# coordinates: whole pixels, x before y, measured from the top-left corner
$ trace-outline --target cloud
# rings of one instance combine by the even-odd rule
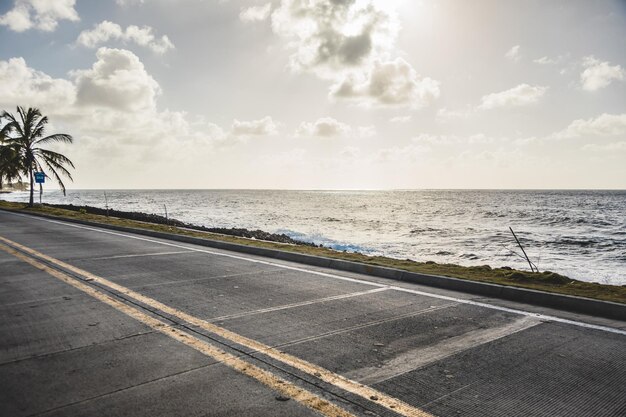
[[[497,93],[486,95],[481,98],[481,103],[477,108],[485,110],[503,107],[521,106],[525,106],[537,103],[545,94],[549,87],[539,86],[533,86],[526,84],[521,84],[513,88]]]
[[[620,141],[606,144],[587,144],[582,147],[582,150],[586,151],[599,152],[626,152],[626,141]]]
[[[561,139],[588,136],[617,136],[626,134],[626,113],[622,114],[610,114],[604,113],[594,118],[586,119],[579,119],[575,120],[565,129],[552,135],[553,138]]]
[[[267,2],[265,5],[248,7],[242,10],[239,16],[243,22],[252,22],[263,21],[269,18],[271,10],[272,4]]]
[[[557,62],[555,59],[549,58],[547,56],[543,56],[543,57],[533,60],[533,62],[542,65],[546,65],[553,64]]]
[[[80,20],[78,14],[74,8],[75,0],[15,0],[13,8],[0,17],[0,25],[6,26],[10,29],[17,32],[22,32],[34,28],[43,31],[51,32],[55,30],[59,21],[63,20],[76,21]]]
[[[389,119],[389,122],[394,123],[409,123],[407,122],[411,121],[412,117],[411,115],[408,115],[404,116],[396,116]]]
[[[425,133],[411,139],[414,144],[425,144],[437,146],[446,146],[464,144],[474,145],[479,144],[491,144],[497,142],[509,141],[507,138],[496,138],[488,136],[482,133],[479,133],[467,136],[449,135],[441,135],[425,134]]]
[[[134,25],[128,26],[125,30],[118,24],[106,20],[96,25],[93,29],[82,31],[77,38],[76,43],[85,47],[94,48],[99,45],[112,40],[117,41],[121,41],[125,43],[132,42],[140,46],[146,47],[158,54],[162,54],[175,47],[165,34],[159,39],[154,36],[152,28],[148,26],[140,27]]]
[[[320,118],[314,122],[302,122],[296,132],[296,136],[305,136],[325,138],[336,137],[369,137],[376,134],[374,126],[352,127],[347,124],[340,122],[333,118],[329,117],[323,117],[325,118]]]
[[[416,108],[424,107],[440,95],[439,82],[428,77],[424,78],[418,76],[410,64],[401,58],[391,61],[384,62],[375,61],[370,71],[364,76],[350,74],[331,88],[330,94],[332,98],[353,100],[363,105],[376,107],[391,106],[406,106]]]
[[[444,107],[438,110],[437,113],[436,120],[439,122],[447,122],[455,120],[461,120],[468,119],[473,114],[474,110],[470,107],[462,109],[452,109],[450,110]]]
[[[341,136],[349,133],[351,130],[350,126],[346,124],[329,117],[321,118],[312,123],[308,122],[303,122],[297,130],[298,135],[325,137]]]
[[[357,158],[361,155],[361,152],[359,148],[351,146],[348,146],[341,149],[338,154],[342,159],[349,160],[353,160]]]
[[[439,82],[430,78],[419,77],[411,65],[401,58],[392,59],[400,26],[395,4],[376,0],[282,0],[270,15],[273,32],[286,39],[286,47],[291,53],[289,67],[296,72],[310,72],[321,78],[332,81],[329,96],[335,99],[347,99],[365,107],[402,106],[416,108],[424,106],[439,95]]]
[[[146,1],[144,0],[116,0],[116,3],[121,6],[127,6],[131,4],[142,4]]]
[[[59,108],[75,104],[75,87],[72,82],[62,79],[55,79],[44,73],[28,67],[23,58],[18,57],[4,61],[0,61],[0,100],[7,110],[11,109],[17,105],[43,107],[47,108],[55,106]]]
[[[292,41],[288,46],[292,51],[290,66],[295,70],[312,70],[322,76],[333,78],[335,71],[365,65],[389,52],[395,42],[399,26],[396,14],[380,6],[378,2],[370,0],[283,0],[280,5],[272,14],[272,27],[274,32]]]
[[[236,136],[259,136],[274,135],[278,133],[278,126],[269,115],[261,119],[250,121],[240,121],[236,119],[232,123],[231,133]]]
[[[512,47],[505,53],[505,57],[510,60],[514,62],[518,62],[520,61],[522,57],[520,53],[520,45],[516,45]]]
[[[626,76],[625,70],[619,65],[611,66],[608,61],[601,62],[592,56],[584,57],[583,64],[584,69],[580,76],[581,83],[583,89],[587,91],[596,91],[602,88],[606,87],[614,81],[623,81]]]
[[[113,49],[102,47],[96,53],[97,60],[90,69],[71,72],[77,87],[77,103],[81,105],[87,105],[104,106],[127,111],[135,111],[145,109],[154,109],[156,105],[155,99],[161,92],[159,85],[147,72],[138,57],[129,51],[121,49]]]

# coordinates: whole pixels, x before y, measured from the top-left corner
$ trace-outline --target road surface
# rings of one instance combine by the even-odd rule
[[[0,211],[0,416],[375,416],[626,416],[626,323],[480,297],[363,275],[318,268],[231,252]]]

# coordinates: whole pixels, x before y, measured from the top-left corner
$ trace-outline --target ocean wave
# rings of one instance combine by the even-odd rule
[[[341,222],[343,221],[337,218],[330,217],[326,217],[321,219],[323,220],[321,221],[328,222]]]
[[[415,228],[408,233],[413,234],[430,233],[435,232],[439,232],[443,230],[435,228],[430,227],[427,227],[423,228]]]
[[[326,237],[318,233],[310,234],[284,229],[279,229],[276,233],[288,236],[292,239],[324,246],[324,247],[339,251],[354,252],[358,252],[366,254],[373,253],[372,249],[362,245],[351,243],[337,241]]]

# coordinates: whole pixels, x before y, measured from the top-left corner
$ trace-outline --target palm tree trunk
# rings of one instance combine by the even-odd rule
[[[34,191],[33,176],[33,172],[32,165],[29,170],[30,180],[30,192],[29,207],[33,207],[34,205]]]

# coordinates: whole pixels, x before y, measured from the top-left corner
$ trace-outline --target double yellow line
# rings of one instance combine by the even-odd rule
[[[148,306],[213,334],[242,346],[264,354],[327,383],[380,405],[401,415],[413,417],[433,417],[432,415],[400,400],[311,363],[188,314],[108,280],[0,236],[0,249],[103,302],[159,332],[168,336],[264,384],[270,388],[326,416],[344,417],[354,415],[349,412],[325,400],[313,393],[297,386],[279,377],[186,332],[178,329],[145,313],[139,308],[126,304],[93,286],[86,284],[80,280],[47,265],[34,258],[38,258],[65,270],[83,277],[88,281],[107,287]]]

